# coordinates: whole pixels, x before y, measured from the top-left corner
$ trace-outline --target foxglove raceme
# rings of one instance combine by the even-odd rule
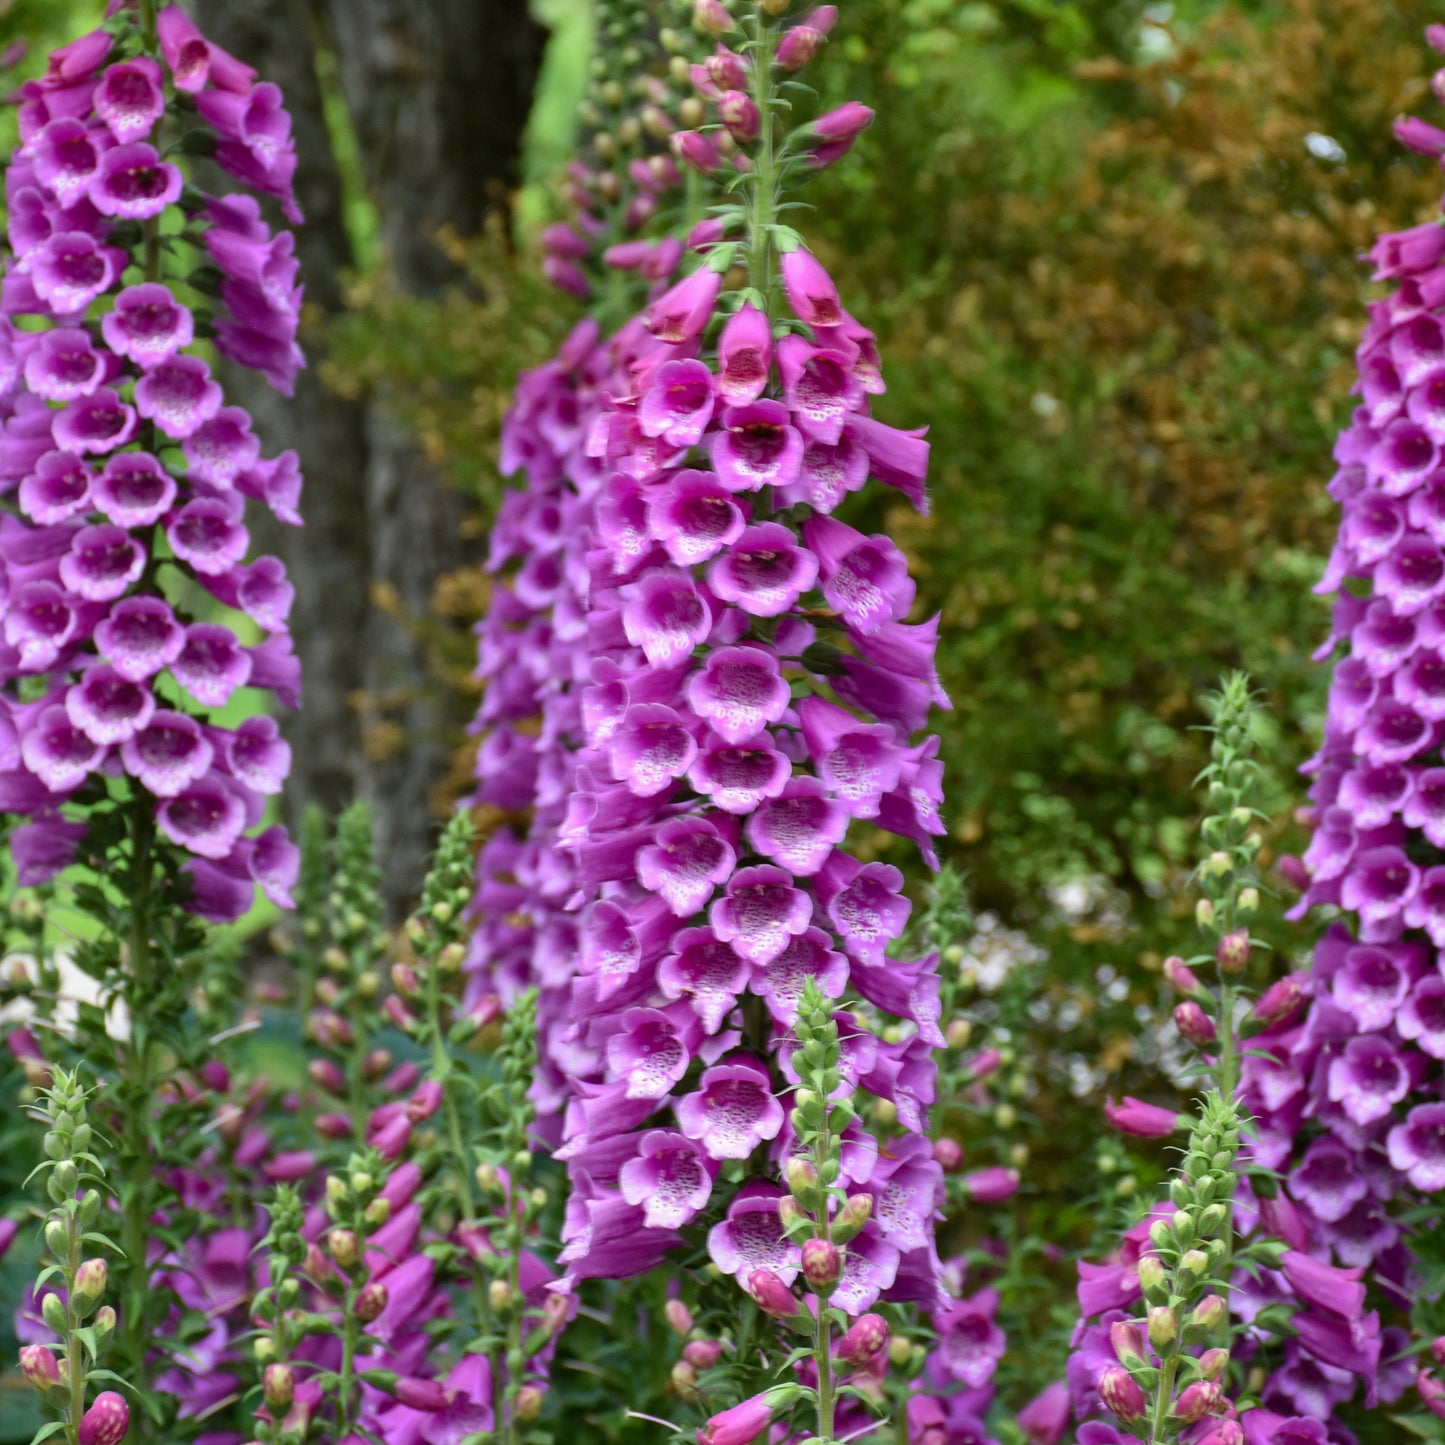
[[[99,30],[57,53],[48,72],[19,91],[19,145],[7,169],[8,252],[0,306],[0,490],[0,560],[8,584],[0,615],[0,762],[8,810],[28,817],[12,838],[23,884],[42,881],[69,860],[80,835],[75,822],[117,776],[151,799],[155,829],[188,857],[191,909],[211,919],[232,919],[249,908],[255,885],[287,907],[297,855],[280,827],[257,828],[289,769],[289,749],[265,714],[223,727],[208,716],[247,686],[296,707],[301,680],[285,622],[294,592],[278,559],[248,557],[247,500],[257,501],[294,525],[300,481],[294,454],[265,459],[246,412],[229,405],[199,353],[195,291],[213,293],[215,313],[206,326],[217,351],[287,392],[302,360],[295,339],[301,297],[290,232],[272,233],[255,198],[241,191],[209,197],[186,189],[173,153],[176,91],[186,91],[215,142],[215,161],[248,189],[278,198],[291,220],[300,220],[290,189],[295,157],[278,90],[206,40],[174,4],[160,12],[156,37],[120,21],[114,36]],[[184,226],[210,264],[185,276],[169,234]],[[219,617],[241,614],[242,635]]]

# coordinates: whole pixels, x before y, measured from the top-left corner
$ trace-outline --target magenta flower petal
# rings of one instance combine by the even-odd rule
[[[193,340],[194,326],[190,311],[176,300],[166,286],[156,283],[145,283],[125,288],[117,295],[114,308],[101,319],[104,341],[116,354],[130,359],[143,368],[152,367],[168,359]]]
[[[159,798],[174,798],[208,774],[215,753],[196,720],[179,713],[158,709],[152,716],[148,725],[121,746],[121,759],[126,770]]]
[[[156,458],[145,452],[130,451],[112,455],[91,488],[95,504],[113,523],[126,528],[150,527],[171,508],[176,496],[176,483]]]

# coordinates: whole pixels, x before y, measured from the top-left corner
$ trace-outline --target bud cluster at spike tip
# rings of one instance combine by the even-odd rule
[[[252,195],[197,193],[161,151],[171,142],[175,92],[187,93],[219,167],[299,220],[290,186],[296,160],[279,91],[203,37],[174,4],[158,15],[159,60],[143,52],[135,27],[89,33],[53,54],[47,73],[19,90],[19,145],[5,174],[9,237],[0,297],[0,496],[0,806],[29,820],[11,835],[21,883],[40,883],[69,861],[84,830],[73,807],[103,794],[106,778],[125,775],[154,799],[157,830],[190,855],[193,910],[218,921],[241,915],[258,883],[274,902],[288,907],[297,854],[279,826],[253,832],[289,770],[290,750],[262,710],[229,728],[207,720],[242,686],[268,691],[285,706],[299,705],[300,676],[286,624],[294,591],[278,558],[248,560],[247,500],[296,525],[301,480],[294,452],[264,459],[245,410],[228,404],[196,345],[201,338],[287,393],[302,359],[295,340],[301,297],[291,233],[272,233]],[[172,235],[183,223],[204,254],[199,272],[182,276]],[[212,600],[195,616],[174,600],[173,577]],[[222,618],[227,608],[246,617],[247,643]]]

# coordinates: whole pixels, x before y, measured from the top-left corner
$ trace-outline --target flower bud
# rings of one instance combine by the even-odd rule
[[[1250,940],[1246,930],[1237,930],[1221,937],[1216,949],[1216,959],[1221,972],[1227,975],[1236,975],[1242,973],[1248,965],[1250,954]]]
[[[705,33],[715,38],[719,38],[735,28],[733,19],[720,0],[694,0],[693,23]]]
[[[90,1258],[81,1262],[75,1275],[75,1306],[77,1314],[88,1315],[105,1292],[108,1275],[107,1263],[101,1258]]]
[[[874,1202],[872,1195],[862,1194],[850,1195],[833,1220],[831,1233],[834,1241],[839,1244],[845,1244],[858,1234],[872,1215]]]
[[[1205,1380],[1220,1380],[1230,1361],[1230,1353],[1228,1349],[1216,1347],[1208,1350],[1199,1356],[1199,1365]]]
[[[505,1313],[512,1307],[514,1296],[511,1284],[506,1279],[496,1278],[489,1282],[487,1291],[490,1308],[496,1313]]]
[[[814,1292],[823,1293],[830,1292],[840,1278],[842,1270],[842,1255],[837,1246],[830,1241],[822,1239],[810,1239],[803,1243],[801,1250],[803,1277]]]
[[[803,68],[812,61],[825,41],[824,33],[812,25],[802,24],[793,27],[786,32],[778,46],[775,57],[779,66],[786,71],[795,72]]]
[[[48,1219],[44,1228],[44,1237],[46,1245],[51,1253],[62,1259],[68,1257],[70,1230],[68,1222],[59,1216]]]
[[[693,1340],[684,1345],[683,1358],[697,1370],[707,1370],[716,1365],[722,1354],[722,1344],[715,1340]]]
[[[372,1230],[377,1229],[389,1221],[391,1214],[391,1203],[386,1197],[377,1197],[370,1202],[363,1213],[363,1219],[366,1225]]]
[[[1207,898],[1201,898],[1196,902],[1195,911],[1196,923],[1201,927],[1208,927],[1214,923],[1215,911],[1212,901]]]
[[[730,90],[721,93],[717,102],[719,118],[730,135],[740,144],[747,144],[758,138],[761,127],[761,116],[757,104],[744,91]]]
[[[670,138],[669,144],[673,154],[684,164],[703,174],[710,174],[722,165],[722,156],[711,138],[694,129],[676,131]]]
[[[81,1420],[78,1435],[79,1445],[120,1445],[129,1429],[130,1409],[124,1398],[114,1391],[106,1391],[97,1396]]]
[[[398,962],[391,966],[391,980],[393,988],[406,999],[411,1000],[418,998],[421,992],[420,982],[414,969],[406,963]]]
[[[68,1335],[69,1323],[65,1306],[57,1294],[51,1293],[46,1295],[41,1307],[42,1318],[49,1329],[57,1336]]]
[[[392,1393],[397,1402],[408,1408],[427,1413],[436,1413],[445,1410],[450,1401],[450,1393],[440,1381],[403,1376],[397,1380]]]
[[[1017,1169],[994,1166],[974,1171],[964,1177],[964,1188],[971,1199],[984,1204],[999,1203],[1013,1196],[1020,1186],[1020,1175]]]
[[[1255,1022],[1268,1026],[1284,1021],[1300,1007],[1304,996],[1304,985],[1308,975],[1295,973],[1278,980],[1265,990],[1252,1009],[1251,1016]]]
[[[97,1311],[91,1326],[96,1335],[98,1342],[103,1342],[107,1336],[114,1331],[117,1318],[113,1307],[107,1305],[102,1307]]]
[[[1225,1301],[1215,1293],[1205,1297],[1195,1308],[1191,1317],[1191,1324],[1205,1331],[1212,1331],[1224,1322],[1227,1315],[1227,1307]]]
[[[51,1349],[44,1345],[32,1344],[20,1348],[19,1359],[22,1376],[33,1387],[42,1392],[60,1386],[61,1378],[59,1366],[55,1356]]]
[[[1110,1341],[1118,1362],[1130,1370],[1142,1367],[1148,1363],[1144,1334],[1137,1321],[1125,1319],[1114,1322],[1110,1327]]]
[[[1192,1249],[1185,1252],[1180,1259],[1180,1267],[1185,1270],[1196,1275],[1203,1275],[1208,1271],[1210,1262],[1207,1253],[1198,1249]]]
[[[1216,1026],[1198,1003],[1190,999],[1177,1005],[1172,1013],[1179,1033],[1189,1042],[1199,1048],[1204,1048],[1215,1042],[1217,1035]]]
[[[796,1197],[801,1196],[818,1185],[818,1171],[810,1159],[800,1156],[795,1156],[789,1159],[785,1171],[785,1179],[792,1194]]]
[[[370,1281],[357,1294],[353,1307],[354,1316],[361,1324],[368,1324],[378,1318],[385,1308],[388,1300],[387,1286],[382,1281]]]
[[[1241,890],[1236,903],[1237,911],[1246,918],[1254,916],[1258,910],[1260,899],[1258,888],[1251,886],[1247,886]]]
[[[1174,1310],[1167,1306],[1154,1306],[1149,1309],[1147,1319],[1149,1340],[1156,1349],[1162,1350],[1172,1343],[1178,1336],[1178,1318]]]
[[[290,1366],[283,1363],[272,1363],[263,1370],[262,1389],[263,1397],[268,1408],[274,1411],[286,1411],[294,1400],[294,1374]]]
[[[856,1320],[839,1341],[835,1350],[836,1357],[846,1365],[861,1367],[888,1345],[890,1337],[889,1327],[883,1317],[869,1312]]]
[[[534,1383],[524,1385],[518,1390],[514,1403],[514,1413],[516,1418],[523,1421],[532,1421],[539,1417],[543,1407],[545,1395],[543,1389],[538,1385]]]
[[[1172,1413],[1175,1418],[1189,1424],[1195,1423],[1214,1411],[1220,1403],[1222,1392],[1218,1383],[1207,1379],[1196,1381],[1186,1386],[1175,1401]]]
[[[1164,1287],[1166,1280],[1166,1274],[1163,1264],[1156,1256],[1147,1255],[1140,1258],[1137,1271],[1141,1286],[1146,1294]]]
[[[959,1017],[951,1020],[945,1033],[945,1039],[949,1049],[960,1050],[965,1049],[971,1041],[973,1030],[972,1021],[965,1017]]]
[[[670,1372],[670,1380],[673,1387],[681,1397],[687,1400],[693,1400],[697,1398],[696,1384],[697,1374],[695,1367],[685,1359],[674,1363]]]
[[[704,59],[702,66],[709,84],[718,92],[745,91],[748,83],[748,69],[741,56],[725,47],[720,47]]]
[[[1143,1418],[1147,1408],[1147,1401],[1143,1391],[1128,1370],[1117,1364],[1104,1370],[1098,1383],[1098,1393],[1105,1406],[1122,1422],[1127,1424]]]
[[[1190,995],[1203,992],[1199,979],[1183,960],[1177,956],[1171,956],[1165,959],[1162,969],[1165,978],[1176,991],[1185,995]]]
[[[668,1299],[664,1306],[664,1315],[670,1327],[680,1336],[685,1338],[694,1327],[694,1318],[687,1306],[679,1299]]]
[[[954,1173],[961,1167],[964,1160],[964,1150],[961,1144],[949,1137],[945,1136],[934,1141],[932,1148],[932,1157],[938,1163],[945,1173]]]
[[[359,1258],[359,1246],[355,1233],[349,1229],[335,1228],[327,1234],[327,1249],[333,1261],[343,1269],[348,1270],[355,1266]]]
[[[800,1306],[797,1299],[776,1273],[765,1269],[757,1269],[749,1274],[747,1288],[749,1294],[760,1309],[771,1317],[779,1319],[792,1319],[798,1314]]]

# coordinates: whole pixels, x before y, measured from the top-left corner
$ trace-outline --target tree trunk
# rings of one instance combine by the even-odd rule
[[[386,897],[394,912],[415,897],[435,831],[432,794],[448,768],[465,707],[430,678],[405,618],[428,614],[437,578],[478,559],[462,539],[463,498],[440,481],[393,417],[382,389],[355,403],[327,394],[317,380],[318,348],[311,337],[310,361],[294,406],[267,404],[245,387],[268,439],[297,447],[307,477],[303,501],[307,525],[282,552],[298,586],[297,640],[307,689],[303,716],[288,732],[297,750],[295,799],[334,805],[358,791],[372,800]],[[443,225],[471,235],[514,180],[544,37],[522,0],[199,0],[204,28],[285,90],[301,155],[299,197],[308,217],[300,239],[307,298],[329,316],[342,308],[337,273],[353,260],[343,223],[342,190],[324,121],[315,64],[318,28],[336,54],[340,86],[357,138],[367,189],[376,208],[383,261],[404,293],[433,297],[461,279],[432,238]],[[369,752],[353,703],[360,693],[402,729],[399,748]],[[374,605],[379,590],[395,600],[395,611]]]

